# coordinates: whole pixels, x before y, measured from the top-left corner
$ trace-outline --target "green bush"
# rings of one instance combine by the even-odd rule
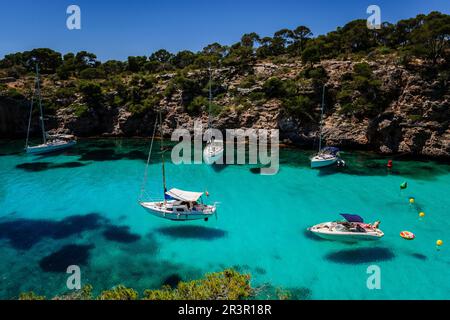
[[[176,288],[164,287],[159,290],[146,290],[144,293],[144,299],[149,300],[237,300],[249,298],[254,293],[250,284],[250,275],[240,273],[231,269],[221,272],[208,274],[204,279],[187,282],[180,282]]]
[[[100,300],[137,300],[138,298],[138,294],[134,289],[128,288],[122,285],[119,285],[110,290],[103,291],[98,298]]]
[[[196,114],[196,115],[201,113],[202,109],[207,108],[208,108],[208,99],[202,96],[196,96],[192,101],[187,107],[186,109],[188,113],[192,114]]]
[[[314,120],[313,114],[315,105],[313,101],[307,96],[301,95],[297,95],[299,96],[292,97],[284,100],[282,105],[285,110],[290,114],[298,118],[309,118],[312,120]]]
[[[29,292],[25,292],[20,294],[19,296],[19,300],[45,300],[46,298],[45,296],[41,296],[31,291]]]
[[[98,68],[86,68],[79,73],[79,78],[89,80],[100,79],[105,78],[105,74],[103,70]]]
[[[74,115],[78,117],[83,117],[81,116],[87,115],[89,109],[87,105],[83,104],[80,104],[77,103],[75,104],[70,105],[70,106],[73,111]]]

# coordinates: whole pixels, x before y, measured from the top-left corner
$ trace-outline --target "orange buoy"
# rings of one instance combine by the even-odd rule
[[[400,234],[401,237],[406,240],[413,240],[415,239],[415,235],[411,232],[407,231],[402,231]]]

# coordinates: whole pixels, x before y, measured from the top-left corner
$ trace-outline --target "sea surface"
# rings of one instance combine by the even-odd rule
[[[313,151],[281,149],[281,168],[277,175],[267,176],[260,175],[254,165],[238,165],[220,166],[167,164],[168,187],[209,192],[208,202],[220,202],[217,217],[208,221],[174,222],[159,219],[145,212],[137,203],[146,163],[149,141],[134,139],[81,140],[75,148],[64,153],[46,156],[28,156],[22,153],[22,141],[0,141],[0,299],[16,299],[20,292],[31,291],[51,297],[66,292],[67,265],[81,266],[82,284],[92,284],[96,293],[120,284],[132,287],[142,293],[144,289],[176,284],[180,280],[198,279],[206,273],[219,271],[230,267],[251,274],[253,286],[259,288],[258,298],[275,298],[279,290],[290,290],[292,299],[450,299],[450,165],[443,163],[394,159],[394,169],[386,169],[387,158],[364,152],[343,152],[348,168],[340,169],[311,170],[308,158]],[[343,243],[318,239],[305,230],[313,224],[340,219],[339,213],[359,214],[368,222],[379,220],[386,237],[377,242]],[[158,197],[162,196],[160,155],[155,151],[150,165],[146,193]],[[373,265],[379,266],[381,273],[381,289],[369,291],[367,268]],[[417,238],[412,241],[403,240],[398,234],[405,230],[414,232]],[[399,187],[405,180],[409,187],[401,192]],[[436,245],[438,238],[445,242],[439,250]],[[416,200],[413,205],[408,201],[412,196]],[[419,212],[425,212],[425,217],[419,218]]]

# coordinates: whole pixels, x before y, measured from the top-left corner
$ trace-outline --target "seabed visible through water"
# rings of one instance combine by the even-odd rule
[[[220,201],[217,219],[184,223],[161,220],[148,214],[138,205],[137,200],[147,157],[148,140],[83,140],[72,150],[56,155],[31,157],[21,153],[22,141],[0,141],[0,299],[17,298],[20,292],[31,291],[51,297],[66,291],[66,266],[74,264],[81,266],[82,282],[92,284],[96,293],[122,283],[141,292],[147,288],[159,288],[162,284],[175,285],[180,280],[198,279],[208,272],[220,271],[229,267],[251,273],[253,286],[265,285],[267,292],[262,292],[260,298],[272,297],[277,288],[290,290],[294,299],[450,299],[450,255],[448,250],[450,223],[450,165],[431,161],[394,160],[394,167],[390,173],[386,167],[388,158],[361,152],[347,152],[342,155],[349,167],[337,170],[310,170],[308,158],[312,152],[290,149],[281,149],[279,174],[272,176],[263,176],[251,165],[212,166],[202,165],[178,166],[167,164],[168,186],[210,192],[209,202]],[[339,219],[339,213],[360,214],[368,223],[380,219],[385,236],[381,241],[366,243],[343,243],[320,240],[307,232],[306,228],[317,223]],[[150,165],[147,191],[159,197],[162,193],[159,155],[155,154]],[[374,264],[381,268],[381,290],[367,289],[367,267]],[[417,238],[413,241],[404,241],[398,234],[405,230],[413,231]],[[445,241],[443,247],[437,251],[436,242],[439,238]],[[400,191],[399,184],[408,181],[408,189]],[[412,196],[416,201],[412,206],[408,201]],[[418,217],[423,210],[425,217]]]

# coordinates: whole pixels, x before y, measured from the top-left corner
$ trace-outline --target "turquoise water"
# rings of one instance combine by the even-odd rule
[[[248,166],[209,167],[205,165],[176,166],[168,164],[168,186],[196,190],[209,190],[211,201],[220,201],[218,217],[206,222],[174,222],[157,219],[146,212],[136,203],[144,171],[148,140],[85,140],[71,151],[59,155],[30,157],[20,153],[21,142],[0,141],[0,299],[15,298],[20,292],[31,290],[49,296],[64,292],[67,275],[63,272],[68,264],[81,265],[82,282],[92,284],[97,292],[121,283],[141,291],[146,288],[158,288],[164,283],[172,284],[179,279],[187,280],[201,277],[204,273],[222,270],[229,266],[251,274],[253,286],[263,286],[260,296],[272,298],[276,287],[291,290],[294,299],[450,299],[450,237],[450,166],[442,163],[394,160],[394,170],[389,174],[384,166],[388,159],[361,152],[345,153],[348,169],[320,171],[308,169],[310,152],[291,149],[282,149],[280,173],[274,176],[261,176]],[[352,244],[320,240],[305,232],[306,228],[317,223],[338,219],[338,213],[358,213],[370,222],[380,219],[385,238],[377,242]],[[381,268],[381,290],[368,290],[366,268],[374,264]],[[161,192],[160,163],[154,162],[150,167],[147,190]],[[413,241],[405,241],[398,236],[403,229],[414,232],[417,238]],[[407,180],[410,188],[401,192],[398,185]],[[439,238],[445,242],[439,251],[435,244]],[[409,204],[409,196],[417,199],[414,205]],[[426,216],[419,220],[418,211],[424,211]]]

